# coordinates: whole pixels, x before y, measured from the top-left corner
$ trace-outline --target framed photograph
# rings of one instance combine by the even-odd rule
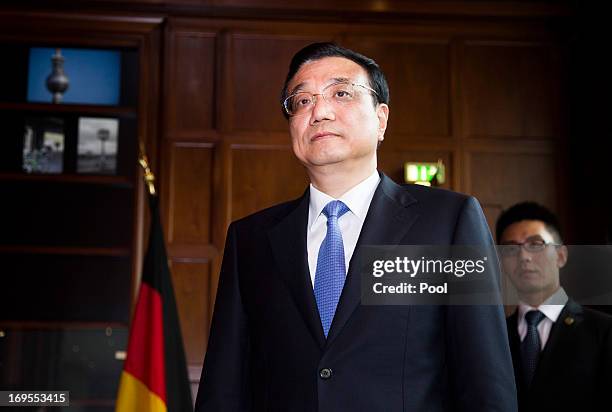
[[[117,50],[83,49],[75,48],[61,48],[61,54],[63,58],[63,72],[68,81],[68,87],[62,95],[62,103],[108,105],[118,105],[120,101],[121,83],[121,52]],[[34,102],[51,103],[53,94],[47,88],[47,78],[53,71],[52,58],[56,52],[55,48],[32,47],[29,52],[28,67],[27,102]]]
[[[47,118],[27,118],[24,126],[23,149],[23,158],[22,169],[27,173],[36,173],[59,174],[63,172],[63,162],[65,137],[64,132],[64,120],[59,118],[45,117]]]
[[[119,124],[119,119],[106,118],[80,117],[78,123],[77,173],[106,174],[116,174],[117,168],[118,134]]]

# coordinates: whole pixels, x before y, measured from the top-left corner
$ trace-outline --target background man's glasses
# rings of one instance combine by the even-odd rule
[[[322,93],[315,94],[307,92],[300,92],[292,94],[284,100],[283,105],[286,112],[289,116],[293,116],[305,114],[311,111],[317,101],[318,96],[322,96],[325,101],[338,105],[346,105],[358,99],[360,94],[360,87],[377,95],[376,91],[367,86],[360,84],[344,82],[332,84],[323,89]]]
[[[498,247],[500,254],[505,257],[510,256],[515,256],[519,254],[522,247],[526,252],[534,253],[538,253],[543,251],[546,247],[551,245],[558,246],[552,243],[548,243],[541,239],[533,239],[521,243],[503,244]]]

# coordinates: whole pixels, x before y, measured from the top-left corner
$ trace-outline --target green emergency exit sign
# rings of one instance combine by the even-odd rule
[[[405,163],[404,168],[405,181],[408,183],[419,184],[428,186],[444,184],[445,178],[445,166],[440,159],[437,163],[423,162],[409,162]]]

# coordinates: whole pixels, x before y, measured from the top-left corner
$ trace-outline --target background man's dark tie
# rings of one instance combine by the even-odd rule
[[[527,386],[530,385],[538,363],[541,349],[541,344],[539,334],[537,328],[538,324],[544,319],[545,315],[538,310],[531,310],[526,313],[525,317],[527,324],[527,333],[521,345],[521,353],[524,379]]]

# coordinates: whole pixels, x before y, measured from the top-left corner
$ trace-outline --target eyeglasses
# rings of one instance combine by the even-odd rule
[[[520,243],[505,244],[499,245],[499,251],[501,255],[505,257],[512,256],[517,256],[520,252],[521,248],[530,253],[537,253],[541,252],[548,246],[560,246],[552,243],[548,243],[542,239],[529,239],[524,242]]]
[[[283,105],[284,109],[289,116],[293,116],[305,114],[311,111],[317,101],[317,96],[322,96],[325,101],[339,106],[346,105],[357,100],[359,96],[359,92],[358,88],[362,88],[377,95],[376,91],[367,86],[360,84],[345,82],[339,82],[326,86],[321,93],[298,92],[291,95],[284,100]]]

